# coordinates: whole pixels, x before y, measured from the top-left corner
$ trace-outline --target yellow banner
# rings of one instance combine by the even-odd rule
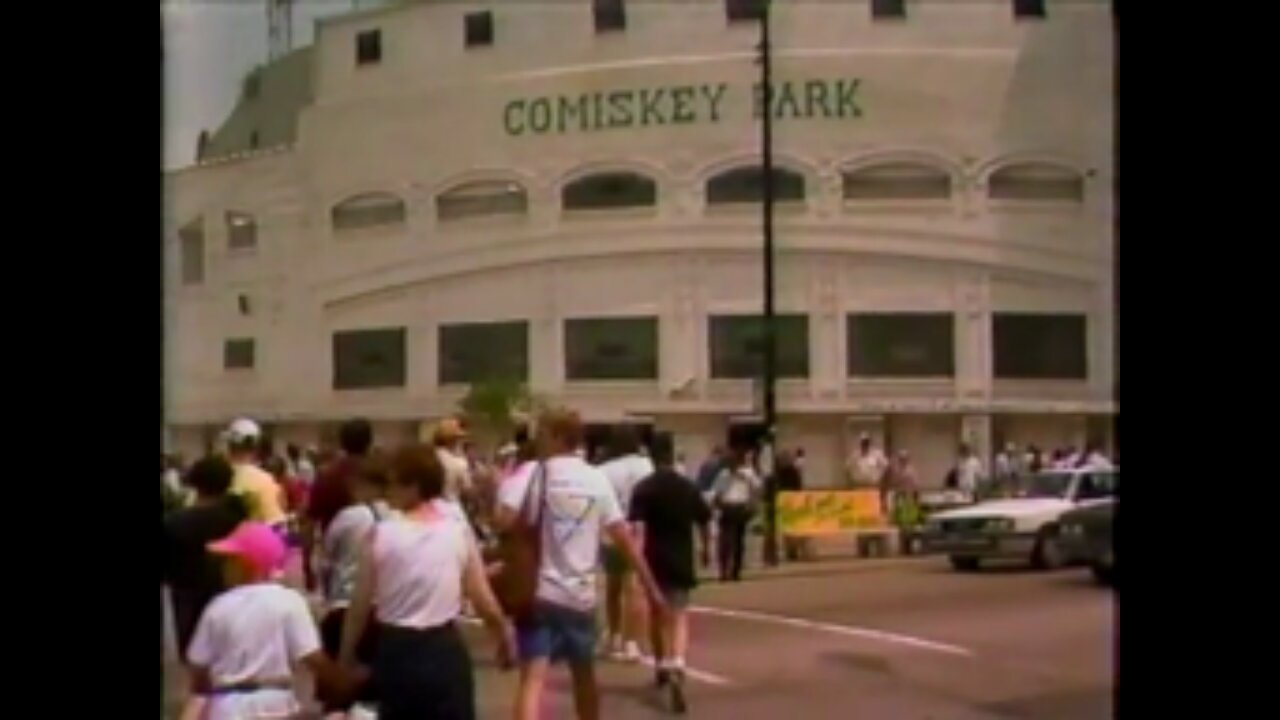
[[[879,490],[863,490],[781,492],[777,499],[778,526],[782,534],[811,535],[841,532],[863,528],[882,527],[887,523],[882,512]]]

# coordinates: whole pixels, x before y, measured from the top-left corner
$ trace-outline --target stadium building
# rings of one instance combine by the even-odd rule
[[[775,1],[772,16],[775,94],[767,106],[759,89],[758,24],[739,1],[425,2],[360,11],[317,22],[314,45],[295,50],[248,76],[232,114],[201,141],[195,165],[166,174],[166,420],[172,444],[189,455],[205,448],[229,419],[246,413],[264,422],[278,442],[330,443],[338,420],[357,414],[372,418],[382,443],[417,436],[423,423],[454,411],[471,382],[517,377],[540,395],[574,405],[593,423],[637,422],[672,433],[685,456],[695,463],[734,426],[758,420],[762,286],[760,114],[774,117],[780,445],[805,448],[809,485],[837,484],[841,460],[862,431],[913,454],[926,484],[939,483],[962,438],[986,452],[1006,441],[1050,447],[1112,439],[1114,369],[1113,26],[1106,0]]]

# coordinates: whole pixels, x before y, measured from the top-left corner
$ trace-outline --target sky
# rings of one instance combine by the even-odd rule
[[[195,143],[202,129],[214,130],[233,108],[242,78],[251,68],[267,60],[267,25],[266,0],[164,0],[162,7],[164,38],[165,169],[189,166],[194,162]],[[295,0],[293,28],[294,47],[311,44],[315,21],[321,17],[350,11],[353,6],[370,6],[370,0]]]

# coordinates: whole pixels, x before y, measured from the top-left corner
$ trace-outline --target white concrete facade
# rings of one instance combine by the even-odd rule
[[[210,427],[244,413],[274,424],[280,437],[316,443],[327,423],[359,413],[380,422],[380,438],[388,442],[410,433],[413,422],[450,413],[466,388],[437,385],[438,326],[447,322],[528,319],[532,390],[574,405],[595,421],[651,417],[694,460],[722,438],[729,418],[753,412],[751,383],[709,378],[707,316],[758,312],[761,304],[760,206],[708,207],[705,181],[728,167],[759,162],[759,124],[751,112],[756,24],[726,22],[722,2],[628,3],[625,32],[595,33],[589,3],[418,3],[321,21],[311,56],[313,99],[298,116],[296,143],[203,163],[167,175],[166,411],[175,444],[197,453]],[[1085,441],[1086,418],[1113,414],[1113,33],[1108,2],[1049,2],[1045,20],[1014,20],[1010,0],[918,0],[905,21],[873,22],[866,3],[775,3],[775,82],[857,81],[858,117],[781,117],[775,123],[777,164],[804,175],[807,199],[778,209],[778,310],[809,316],[810,378],[780,384],[780,444],[806,447],[811,485],[835,484],[849,435],[865,427],[918,456],[925,482],[938,482],[962,436],[988,451],[995,437],[1048,447]],[[845,367],[847,313],[928,311],[954,314],[954,378],[919,380],[850,380]],[[511,134],[513,101],[629,90],[725,86],[716,114],[704,97],[694,121],[613,128]],[[993,378],[992,317],[1001,312],[1074,313],[1086,317],[1086,379],[1009,382]],[[659,377],[649,382],[565,382],[562,320],[614,315],[659,317]],[[389,326],[407,328],[405,387],[357,391],[332,389],[333,331]],[[943,169],[952,181],[949,200],[845,200],[841,173],[884,162],[912,162]],[[638,171],[657,182],[657,206],[613,211],[563,211],[559,194],[566,183],[600,170]],[[1010,201],[988,197],[992,172],[1025,161],[1078,172],[1085,188],[1080,202]],[[452,221],[437,218],[435,197],[472,179],[513,181],[528,192],[527,214]],[[355,232],[333,230],[331,207],[365,193],[391,193],[405,202],[404,224]],[[203,227],[203,281],[184,285],[179,227]],[[463,48],[463,14],[492,9],[496,38],[492,47]],[[247,213],[258,223],[255,248],[229,248],[226,212]],[[222,345],[227,338],[255,339],[254,369],[224,370]],[[353,55],[358,32],[381,30],[381,63],[357,68]]]

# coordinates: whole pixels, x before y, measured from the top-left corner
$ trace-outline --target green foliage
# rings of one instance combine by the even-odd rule
[[[469,427],[483,435],[502,437],[510,434],[521,416],[528,416],[546,405],[541,399],[530,393],[526,385],[520,381],[508,379],[495,379],[471,384],[467,393],[459,402],[458,408]]]

